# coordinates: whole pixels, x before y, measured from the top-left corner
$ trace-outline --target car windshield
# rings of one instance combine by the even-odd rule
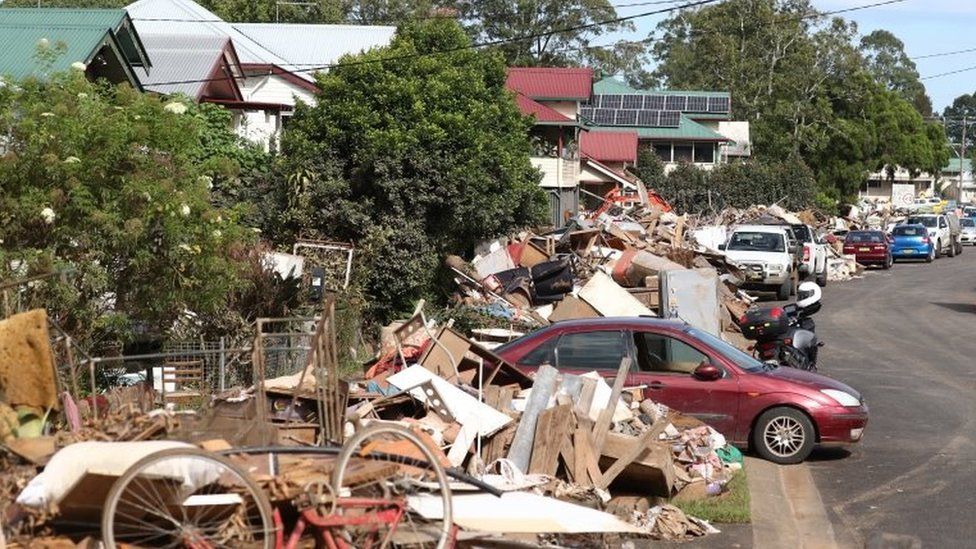
[[[960,220],[960,223],[962,227],[976,227],[976,220],[975,220],[971,218],[964,218]]]
[[[763,363],[758,360],[721,339],[709,333],[696,328],[690,327],[685,331],[691,336],[698,340],[702,341],[714,349],[742,369],[748,372],[752,373],[764,371],[768,367]]]
[[[851,243],[883,243],[884,239],[881,233],[875,232],[850,232],[844,241]]]
[[[925,228],[921,226],[899,226],[894,228],[893,233],[894,236],[919,237],[923,237],[927,235]]]
[[[785,252],[785,242],[782,234],[765,232],[752,232],[744,231],[734,233],[727,247],[728,250],[753,251]]]
[[[906,223],[913,224],[919,224],[930,228],[937,227],[937,217],[917,217],[913,218],[909,218]]]

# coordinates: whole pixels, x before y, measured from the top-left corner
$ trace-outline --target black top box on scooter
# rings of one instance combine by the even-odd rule
[[[739,326],[743,334],[747,339],[754,340],[776,337],[786,333],[789,328],[789,317],[782,307],[760,308],[754,307],[747,310],[745,314],[739,319]]]

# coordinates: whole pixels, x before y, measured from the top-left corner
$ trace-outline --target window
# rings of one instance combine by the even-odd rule
[[[975,220],[971,218],[962,218],[960,221],[961,226],[964,227],[976,227],[976,220]]]
[[[557,368],[564,368],[588,370],[617,370],[623,357],[629,354],[621,331],[598,331],[566,334],[561,337],[556,347]]]
[[[906,224],[919,224],[929,228],[936,228],[936,218],[933,216],[926,216],[924,217],[911,217],[906,220]]]
[[[690,374],[704,361],[709,361],[708,357],[693,347],[672,337],[648,332],[639,332],[634,334],[638,357],[638,365],[641,371]]]
[[[686,162],[691,163],[694,159],[694,148],[692,144],[679,144],[675,143],[673,147],[673,162]]]
[[[871,188],[880,189],[882,186],[882,182],[881,180],[873,179],[869,179],[866,186],[867,188]]]
[[[552,353],[556,342],[559,338],[553,337],[544,342],[517,361],[518,364],[524,366],[539,366],[546,363],[553,364]]]
[[[779,233],[755,232],[735,232],[732,236],[727,247],[728,250],[749,251],[758,251],[785,252],[786,249],[784,239],[784,235]]]
[[[947,227],[947,223],[945,219],[941,217],[939,219],[939,228],[943,228]]]
[[[851,232],[845,237],[845,242],[850,243],[883,243],[885,239],[882,233],[878,232]]]
[[[655,143],[654,146],[654,151],[661,160],[665,162],[672,162],[671,149],[671,143]]]
[[[715,149],[713,143],[694,143],[694,161],[697,163],[714,163],[715,157]]]
[[[924,227],[914,226],[896,226],[892,232],[894,236],[925,237],[927,233]]]

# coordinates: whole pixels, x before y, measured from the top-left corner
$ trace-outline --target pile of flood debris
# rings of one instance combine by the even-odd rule
[[[451,255],[445,262],[456,278],[455,302],[506,324],[518,332],[568,319],[622,316],[652,316],[681,319],[744,349],[748,347],[740,332],[736,322],[760,294],[743,290],[743,272],[727,261],[723,248],[732,227],[749,224],[807,225],[826,254],[827,280],[845,280],[858,276],[863,270],[853,256],[843,256],[841,240],[830,231],[841,221],[812,210],[793,213],[776,205],[724,210],[714,215],[678,215],[658,209],[637,207],[593,218],[578,217],[559,230],[523,232],[480,245],[470,262]],[[488,338],[482,342],[491,347],[493,340]]]
[[[354,433],[375,424],[400,425],[417,434],[439,462],[453,471],[468,473],[495,493],[452,487],[453,522],[467,537],[528,539],[541,544],[560,536],[590,536],[592,542],[613,534],[677,540],[717,532],[709,523],[685,515],[667,503],[678,493],[700,493],[701,497],[719,497],[741,465],[741,457],[715,429],[644,397],[641,388],[624,387],[629,361],[624,360],[612,386],[596,372],[576,376],[544,365],[532,378],[448,325],[438,326],[419,313],[389,331],[388,348],[381,352],[361,380],[341,382],[330,346],[331,310],[320,316],[315,329],[322,343],[291,375],[270,379],[256,378],[254,386],[214,395],[204,407],[187,411],[164,403],[147,385],[112,389],[93,398],[81,398],[59,389],[58,369],[51,360],[20,364],[21,378],[0,378],[0,394],[16,395],[24,380],[59,398],[45,402],[39,428],[26,419],[3,434],[0,456],[4,472],[0,500],[6,542],[63,547],[99,539],[101,511],[115,484],[137,461],[159,450],[195,447],[231,455],[277,507],[292,509],[329,481],[335,460],[281,454],[272,461],[245,456],[244,447],[264,446],[309,448],[337,446]],[[43,324],[36,324],[37,334],[4,340],[22,348],[44,341]],[[359,474],[386,474],[388,468],[413,468],[409,459]],[[5,400],[5,407],[19,411],[24,403]],[[383,452],[398,453],[399,447],[386,445]],[[33,320],[41,323],[43,310]]]

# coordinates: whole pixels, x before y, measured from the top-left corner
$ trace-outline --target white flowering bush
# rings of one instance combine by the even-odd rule
[[[21,288],[23,303],[44,307],[76,336],[124,340],[135,332],[162,333],[185,309],[204,317],[224,314],[231,295],[240,288],[240,261],[255,237],[237,223],[241,212],[233,208],[215,208],[207,183],[220,175],[215,169],[225,164],[209,147],[218,129],[197,115],[188,116],[186,105],[180,113],[158,99],[130,89],[91,83],[78,71],[68,71],[43,81],[31,79],[0,88],[0,135],[7,136],[0,162],[0,280],[66,269],[73,272],[64,278],[49,278],[32,288]]]

